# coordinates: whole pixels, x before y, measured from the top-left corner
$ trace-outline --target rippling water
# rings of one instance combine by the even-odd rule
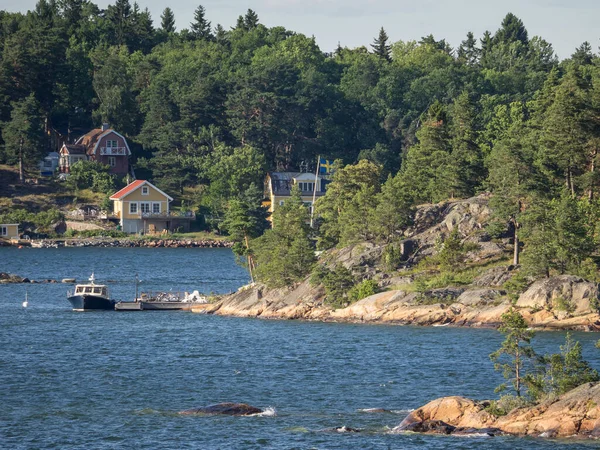
[[[289,321],[270,321],[197,315],[185,312],[72,312],[66,299],[66,284],[38,284],[30,285],[0,285],[0,449],[109,449],[132,448],[167,449],[445,449],[512,449],[597,448],[597,444],[535,439],[394,435],[387,433],[412,409],[443,395],[463,395],[475,398],[494,398],[493,388],[502,381],[487,357],[498,346],[502,337],[494,330],[341,324]],[[229,249],[11,249],[0,249],[0,270],[36,279],[86,278],[94,270],[99,282],[108,280],[116,297],[130,300],[134,296],[133,274],[139,273],[144,289],[228,292],[247,282],[247,274],[235,265]],[[225,401],[244,402],[275,412],[254,417],[200,417],[176,415],[177,411]],[[533,346],[542,351],[557,351],[564,338],[564,333],[538,333]],[[596,334],[576,333],[575,337],[583,343],[585,357],[600,369],[600,352],[593,348]],[[327,431],[344,425],[365,430],[358,434]],[[367,413],[368,408],[386,408],[391,413]],[[20,307],[27,287],[30,308]]]

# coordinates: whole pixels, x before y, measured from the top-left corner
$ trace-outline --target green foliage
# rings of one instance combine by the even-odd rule
[[[384,249],[382,256],[382,261],[386,270],[390,272],[394,271],[398,268],[401,263],[402,259],[402,254],[399,247],[399,244],[393,243],[389,243]]]
[[[590,366],[588,362],[583,359],[581,344],[573,339],[570,333],[567,333],[564,345],[560,347],[561,352],[556,354],[545,355],[539,358],[537,373],[528,374],[526,381],[529,395],[535,400],[540,400],[550,396],[559,396],[583,384],[600,380],[600,376],[597,371]]]
[[[316,259],[313,246],[309,237],[308,212],[303,203],[298,188],[294,186],[291,199],[282,206],[276,209],[273,215],[273,228],[267,231],[260,237],[250,242],[250,252],[254,257],[256,264],[256,278],[270,287],[279,287],[290,286],[299,281],[311,271]]]
[[[109,173],[111,167],[92,161],[79,160],[70,167],[70,174],[67,180],[68,186],[75,191],[83,189],[90,189],[96,192],[107,194],[111,194],[115,192],[116,188],[116,184],[114,176]]]
[[[517,396],[521,398],[525,377],[526,379],[526,369],[527,363],[535,357],[535,352],[529,344],[535,333],[528,329],[528,326],[521,314],[512,308],[501,316],[501,325],[498,330],[505,335],[505,339],[502,343],[500,348],[491,354],[490,358],[494,364],[495,369],[502,372],[504,377],[511,382]],[[505,385],[500,385],[495,391],[500,392],[507,388]]]
[[[484,409],[489,413],[497,417],[504,416],[516,408],[520,408],[531,405],[529,401],[523,397],[516,396],[512,395],[503,395],[497,400],[489,402],[491,403]]]
[[[350,270],[346,268],[342,265],[338,263],[333,270],[328,268],[323,265],[317,265],[314,270],[311,276],[311,284],[316,285],[321,284],[324,286],[326,294],[325,303],[336,309],[346,307],[352,301],[358,300],[358,291],[353,292],[353,299],[350,299],[350,294],[355,284],[355,280]],[[368,287],[363,288],[368,290]]]
[[[379,287],[376,281],[371,279],[367,279],[356,285],[351,288],[348,292],[348,300],[352,303],[375,294],[379,291]]]
[[[45,211],[34,213],[28,211],[24,209],[14,209],[4,214],[0,215],[0,223],[17,223],[21,225],[21,229],[35,229],[35,231],[42,233],[46,233],[50,231],[50,226],[64,219],[64,216],[58,209],[52,208]]]
[[[523,264],[525,272],[535,276],[540,275],[550,276],[550,270],[555,270],[562,274],[568,272],[578,272],[582,263],[589,257],[594,247],[589,230],[582,203],[572,198],[568,193],[564,192],[560,199],[554,199],[549,202],[539,200],[529,208],[523,219],[523,239],[526,245],[523,255]]]

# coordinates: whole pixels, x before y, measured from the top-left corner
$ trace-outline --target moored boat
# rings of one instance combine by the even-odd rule
[[[104,285],[95,284],[95,278],[93,272],[89,279],[90,283],[86,284],[77,284],[74,291],[67,291],[67,299],[71,304],[74,311],[103,310],[114,310],[114,306],[116,302],[109,297],[108,287]]]
[[[161,310],[191,310],[192,306],[200,304],[209,303],[205,296],[201,295],[197,290],[191,293],[185,292],[144,292],[132,302],[117,302],[115,305],[115,310],[120,311]]]

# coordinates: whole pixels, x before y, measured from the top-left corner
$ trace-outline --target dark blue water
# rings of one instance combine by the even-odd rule
[[[27,285],[30,307],[22,309],[26,285],[0,285],[0,449],[110,449],[133,448],[164,449],[392,449],[418,448],[513,449],[595,448],[597,444],[535,439],[395,435],[388,433],[412,409],[442,395],[463,395],[478,399],[495,398],[494,389],[502,380],[490,363],[487,355],[498,347],[502,337],[494,330],[313,323],[290,321],[270,321],[198,315],[185,312],[72,312],[65,297],[67,286],[62,284]],[[198,290],[219,293],[231,291],[248,281],[246,273],[236,266],[228,249],[0,249],[0,269],[35,279],[76,277],[83,280],[93,270],[100,281],[109,279],[115,295],[128,300],[134,296],[133,274],[138,273],[144,289]],[[177,415],[176,411],[225,401],[246,402],[275,412],[260,417],[198,417]],[[557,351],[564,338],[564,333],[538,333],[534,345],[540,351]],[[592,347],[597,335],[576,332],[575,337],[583,343],[585,356],[600,369],[600,353]],[[327,430],[344,425],[365,430],[360,434],[342,434]],[[366,413],[366,408],[386,408],[393,413]]]

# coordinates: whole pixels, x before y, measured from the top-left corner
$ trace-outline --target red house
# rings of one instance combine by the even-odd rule
[[[116,131],[110,128],[107,124],[103,124],[101,128],[94,129],[78,139],[74,144],[64,144],[60,150],[59,168],[62,173],[69,173],[72,165],[80,159],[100,162],[101,163],[110,166],[110,172],[119,175],[126,175],[129,171],[129,166],[128,159],[131,154],[128,144],[125,138]]]

